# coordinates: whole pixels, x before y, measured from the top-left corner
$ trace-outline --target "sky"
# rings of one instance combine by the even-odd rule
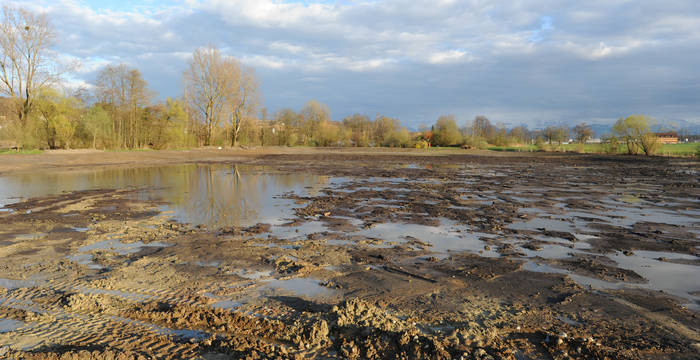
[[[578,1],[548,0],[344,0],[334,1],[212,0],[150,1],[26,0],[7,3],[47,14],[58,35],[54,49],[63,60],[81,63],[70,82],[90,86],[101,67],[111,63],[124,63],[139,69],[160,98],[181,96],[181,78],[193,51],[198,47],[212,45],[254,68],[260,81],[264,104],[270,114],[284,108],[300,109],[308,100],[317,100],[329,106],[334,120],[356,113],[397,117],[409,128],[432,124],[441,115],[454,114],[461,125],[482,114],[495,123],[510,127],[524,124],[533,129],[549,125],[586,123],[611,124],[619,117],[642,113],[675,126],[700,125],[700,0],[600,0]]]

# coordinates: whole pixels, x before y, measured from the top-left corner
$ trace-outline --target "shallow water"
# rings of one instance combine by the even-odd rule
[[[266,282],[261,286],[259,288],[262,292],[270,294],[278,294],[291,293],[295,295],[310,298],[315,298],[331,296],[335,293],[332,289],[321,285],[319,281],[311,278],[291,278],[293,279],[281,280],[277,280],[277,279]]]
[[[305,173],[284,173],[262,166],[234,165],[190,165],[143,168],[113,169],[94,171],[11,175],[0,177],[0,207],[32,198],[80,190],[141,188],[133,197],[144,200],[161,200],[168,203],[162,210],[172,211],[171,218],[181,222],[206,225],[211,227],[234,226],[247,226],[259,223],[281,224],[294,215],[292,209],[294,202],[278,197],[289,192],[318,193],[325,185],[329,178]]]
[[[33,197],[60,194],[64,192],[94,189],[139,189],[130,195],[137,199],[162,201],[161,215],[184,223],[203,224],[211,228],[226,226],[247,226],[265,222],[272,225],[269,235],[289,242],[258,244],[262,246],[296,249],[313,233],[333,232],[319,216],[294,226],[284,225],[295,218],[294,207],[300,206],[283,195],[291,193],[313,196],[331,191],[355,192],[369,190],[407,191],[407,180],[403,178],[368,177],[364,178],[319,176],[307,173],[284,173],[268,167],[243,165],[190,165],[164,167],[0,176],[0,211],[7,213],[11,211],[3,206]],[[500,195],[534,207],[520,208],[519,212],[532,215],[529,219],[516,221],[508,225],[507,229],[528,231],[535,239],[543,242],[541,251],[524,248],[522,238],[506,238],[501,234],[472,233],[469,227],[441,218],[438,226],[397,223],[378,223],[372,228],[339,232],[348,237],[329,238],[327,243],[338,246],[355,246],[357,237],[379,239],[369,246],[386,247],[402,244],[433,253],[437,258],[444,258],[455,252],[467,252],[486,257],[500,257],[499,253],[486,247],[497,249],[500,243],[511,243],[529,259],[524,266],[525,270],[566,274],[579,283],[603,289],[623,287],[627,284],[587,278],[555,267],[534,262],[533,258],[558,259],[589,252],[591,248],[587,241],[594,239],[599,231],[591,224],[604,223],[614,226],[630,227],[638,222],[655,222],[681,226],[700,237],[700,211],[690,207],[684,210],[674,210],[631,194],[606,195],[599,193],[588,196],[583,188],[549,187],[520,187],[498,193],[494,190],[482,190],[460,195],[461,200],[481,205],[504,201]],[[698,297],[692,294],[700,290],[700,268],[694,264],[678,264],[657,259],[698,260],[692,255],[635,251],[633,255],[605,254],[621,268],[631,270],[644,277],[649,282],[630,286],[664,291],[698,304]],[[272,293],[285,292],[308,297],[328,296],[334,292],[312,279],[267,280],[271,273],[251,271],[238,273],[241,277],[262,282],[259,290]],[[164,243],[123,243],[115,237],[108,240],[84,246],[68,259],[96,269],[91,252],[102,250],[125,255],[149,246],[169,246]],[[471,183],[471,174],[483,178],[503,176],[495,171],[459,166],[465,184]],[[573,233],[578,242],[531,234],[544,230]],[[0,287],[11,289],[34,286],[32,281],[0,279]],[[362,206],[377,207],[392,207],[394,199],[380,198],[363,199]],[[578,209],[572,201],[578,199],[600,204],[598,209]],[[545,194],[554,190],[567,193],[565,197],[546,198],[547,202],[531,194]],[[43,233],[16,235],[14,241],[29,241],[47,235]],[[362,219],[346,218],[351,226],[361,229]],[[239,302],[221,303],[221,307],[234,307]],[[72,231],[87,232],[89,228],[73,227]],[[669,199],[687,203],[696,199]],[[202,266],[219,266],[213,263],[201,263]]]
[[[10,319],[6,319],[0,318],[0,334],[3,333],[13,331],[25,326],[25,323],[16,320]]]
[[[16,280],[10,279],[0,278],[0,287],[5,288],[10,290],[14,289],[23,288],[27,288],[32,287],[36,285],[36,282],[31,280]]]
[[[695,311],[700,311],[700,296],[694,295],[700,288],[700,277],[698,277],[698,267],[690,265],[667,263],[639,256],[626,256],[622,254],[616,254],[609,257],[618,263],[618,268],[632,270],[645,278],[647,282],[643,284],[607,281],[574,273],[568,270],[531,260],[525,262],[521,269],[534,272],[560,274],[566,275],[580,285],[600,290],[611,289],[638,288],[665,292],[684,300],[685,306]]]

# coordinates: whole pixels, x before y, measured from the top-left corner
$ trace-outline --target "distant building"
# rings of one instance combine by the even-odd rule
[[[589,139],[585,142],[588,143],[597,144],[602,143],[602,140],[599,138],[593,138]]]
[[[663,133],[654,133],[657,137],[659,142],[663,144],[674,144],[678,143],[678,137],[676,132],[665,132]]]

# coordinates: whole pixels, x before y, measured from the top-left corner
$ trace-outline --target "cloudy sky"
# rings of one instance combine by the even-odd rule
[[[355,113],[398,117],[411,128],[433,123],[440,114],[454,114],[462,123],[482,113],[495,122],[513,126],[527,123],[532,129],[548,124],[609,123],[621,116],[637,113],[647,114],[661,121],[700,124],[700,2],[695,0],[599,0],[577,1],[549,0],[361,0],[325,1],[235,0],[132,1],[26,0],[14,4],[47,13],[58,33],[56,49],[64,59],[78,59],[82,65],[74,80],[90,83],[101,66],[110,63],[125,63],[138,68],[161,97],[181,95],[181,75],[194,48],[210,44],[254,67],[261,81],[265,106],[272,112],[287,107],[299,110],[311,98],[330,106],[334,120]]]

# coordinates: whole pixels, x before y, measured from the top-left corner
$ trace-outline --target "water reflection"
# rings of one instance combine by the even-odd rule
[[[191,164],[176,166],[141,168],[117,169],[83,172],[26,174],[0,177],[0,207],[30,198],[58,194],[65,192],[94,189],[111,189],[140,188],[134,197],[143,200],[163,200],[169,204],[163,207],[163,211],[172,211],[174,218],[179,221],[216,227],[225,226],[248,226],[259,222],[279,224],[292,216],[293,201],[279,198],[281,194],[289,192],[316,194],[328,183],[328,177],[314,175],[306,173],[283,173],[267,167],[244,165],[213,165]]]

